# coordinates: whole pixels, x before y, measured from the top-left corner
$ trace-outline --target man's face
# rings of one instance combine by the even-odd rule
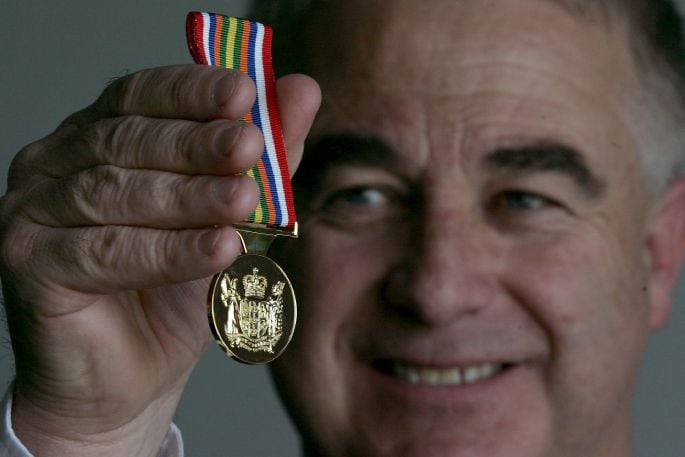
[[[462,456],[507,457],[616,455],[627,450],[632,381],[654,312],[647,300],[646,208],[634,146],[621,114],[624,91],[632,72],[623,42],[600,25],[574,18],[557,6],[539,1],[359,1],[338,2],[313,14],[317,21],[308,39],[309,69],[322,86],[324,103],[302,168],[301,239],[284,250],[301,300],[299,323],[291,348],[274,364],[274,376],[312,454],[355,456]]]

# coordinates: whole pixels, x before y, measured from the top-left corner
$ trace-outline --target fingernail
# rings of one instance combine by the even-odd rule
[[[237,127],[225,128],[218,136],[218,146],[216,150],[218,151],[221,158],[229,157],[232,153],[235,146],[238,142],[242,135],[243,130],[243,126],[235,126]]]
[[[235,191],[237,186],[235,180],[231,178],[220,179],[220,181],[214,185],[214,196],[218,202],[224,205],[231,202]]]
[[[199,247],[201,251],[205,254],[209,256],[215,252],[215,248],[218,240],[221,234],[221,229],[211,229],[206,232],[200,237],[199,242]]]
[[[221,108],[228,103],[231,99],[235,91],[237,84],[237,78],[235,73],[229,73],[219,79],[216,83],[214,91],[214,100],[217,106]]]

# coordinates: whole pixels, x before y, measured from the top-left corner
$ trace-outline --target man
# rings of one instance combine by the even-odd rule
[[[647,334],[664,323],[685,247],[685,182],[680,175],[684,149],[683,52],[676,26],[671,36],[660,33],[675,15],[665,2],[594,2],[551,0],[419,0],[321,2],[285,6],[277,25],[299,48],[280,45],[277,68],[308,73],[317,81],[324,96],[296,181],[302,236],[297,242],[277,245],[274,251],[292,274],[302,303],[300,324],[290,348],[272,366],[279,390],[302,435],[305,455],[358,456],[569,456],[626,457],[630,455],[630,403],[635,373]],[[169,425],[187,377],[210,339],[203,308],[209,277],[238,255],[237,239],[227,224],[244,219],[255,205],[255,184],[234,174],[249,168],[262,148],[256,129],[235,122],[250,106],[255,92],[247,78],[219,69],[189,66],[150,70],[117,81],[90,107],[68,118],[56,132],[21,151],[13,165],[2,207],[3,282],[17,366],[11,421],[17,436],[36,455],[153,455],[173,451]],[[296,164],[320,100],[317,85],[307,77],[295,75],[279,80],[279,101],[291,163]]]

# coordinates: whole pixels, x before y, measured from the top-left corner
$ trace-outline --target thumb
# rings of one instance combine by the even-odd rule
[[[277,82],[277,92],[283,133],[287,154],[290,175],[293,175],[301,160],[306,137],[311,127],[321,102],[321,93],[318,84],[310,77],[300,74],[292,74],[280,78]]]

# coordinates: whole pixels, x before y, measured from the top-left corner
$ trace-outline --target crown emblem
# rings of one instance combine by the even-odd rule
[[[249,275],[245,275],[243,278],[243,285],[245,293],[245,297],[252,297],[260,299],[264,298],[266,293],[267,285],[267,278],[263,276],[258,275],[259,269],[257,268],[253,268],[253,274]]]

